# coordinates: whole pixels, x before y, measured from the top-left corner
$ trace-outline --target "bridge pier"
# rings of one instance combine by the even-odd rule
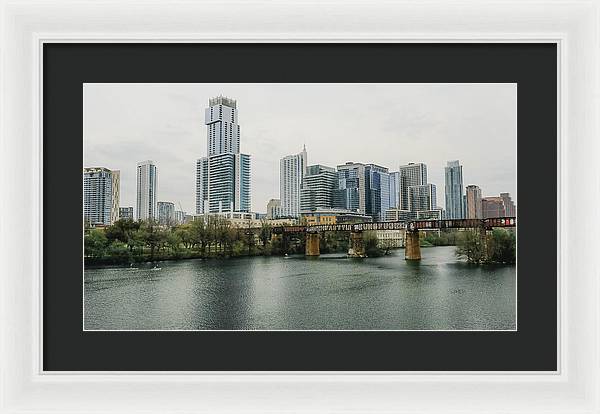
[[[320,234],[316,232],[306,232],[306,239],[305,256],[320,256]]]
[[[418,229],[409,230],[407,228],[405,236],[405,260],[421,260],[420,238]]]
[[[348,256],[362,258],[366,257],[364,245],[363,232],[359,231],[360,232],[350,232],[350,246],[348,252]]]

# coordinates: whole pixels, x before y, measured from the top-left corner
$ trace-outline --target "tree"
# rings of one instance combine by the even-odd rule
[[[153,262],[156,249],[160,249],[163,247],[166,240],[166,236],[165,234],[156,223],[154,220],[151,219],[147,221],[144,221],[140,227],[140,231],[142,235],[143,239],[145,243],[150,249],[150,255],[149,260]]]
[[[113,242],[116,240],[126,244],[131,252],[132,252],[135,246],[140,243],[136,243],[136,234],[140,228],[140,222],[137,222],[130,219],[121,219],[118,220],[106,229],[106,236],[109,241]]]
[[[109,243],[107,238],[103,231],[98,229],[91,229],[84,237],[84,255],[91,258],[100,259],[106,254],[106,250]]]
[[[462,258],[466,258],[468,263],[481,263],[486,261],[486,254],[484,241],[481,232],[486,230],[480,229],[482,230],[469,230],[461,232],[457,239],[457,246],[456,255]],[[485,237],[484,233],[483,237]]]
[[[490,262],[512,264],[516,262],[516,237],[514,232],[503,229],[493,229],[491,236],[488,240],[488,253]]]
[[[369,257],[378,257],[383,255],[383,251],[379,248],[378,243],[378,239],[377,234],[373,231],[367,231],[363,233],[363,239],[365,254]]]

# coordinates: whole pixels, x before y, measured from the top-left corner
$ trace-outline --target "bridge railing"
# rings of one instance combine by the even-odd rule
[[[501,217],[499,218],[477,219],[462,219],[428,220],[397,221],[389,222],[359,223],[350,224],[348,223],[319,225],[303,226],[298,225],[294,226],[285,226],[273,227],[271,231],[276,234],[291,233],[300,233],[307,232],[311,233],[329,231],[348,231],[352,232],[386,230],[402,230],[406,229],[413,230],[439,229],[478,228],[511,227],[516,227],[516,217]]]

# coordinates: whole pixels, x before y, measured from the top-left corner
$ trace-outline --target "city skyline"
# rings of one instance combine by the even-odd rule
[[[448,161],[458,159],[464,167],[464,186],[473,184],[481,187],[483,197],[509,192],[516,203],[516,87],[512,84],[390,84],[230,85],[191,84],[185,85],[108,85],[86,84],[84,88],[84,165],[121,170],[121,207],[135,206],[135,165],[140,160],[153,159],[159,170],[158,200],[181,204],[188,213],[195,213],[195,182],[196,160],[207,155],[207,131],[204,122],[204,112],[208,99],[221,95],[236,99],[239,105],[243,139],[240,150],[253,156],[252,191],[252,211],[265,213],[268,200],[279,198],[279,160],[287,155],[298,154],[306,144],[309,165],[321,164],[333,167],[349,162],[373,163],[386,167],[393,173],[401,165],[422,162],[428,166],[428,182],[437,185],[437,206],[444,207],[444,167]]]

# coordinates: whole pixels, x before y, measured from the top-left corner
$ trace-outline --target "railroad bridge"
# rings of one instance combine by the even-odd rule
[[[421,260],[421,254],[419,230],[451,229],[477,229],[481,230],[482,237],[487,237],[487,232],[495,228],[516,227],[516,217],[501,217],[499,218],[477,219],[418,220],[410,221],[360,223],[348,223],[302,226],[287,226],[273,227],[271,231],[273,237],[285,237],[293,234],[306,233],[306,241],[305,256],[320,256],[320,233],[331,231],[341,231],[350,233],[350,244],[348,255],[354,257],[365,257],[365,251],[363,237],[363,231],[392,230],[405,230],[405,260]]]

